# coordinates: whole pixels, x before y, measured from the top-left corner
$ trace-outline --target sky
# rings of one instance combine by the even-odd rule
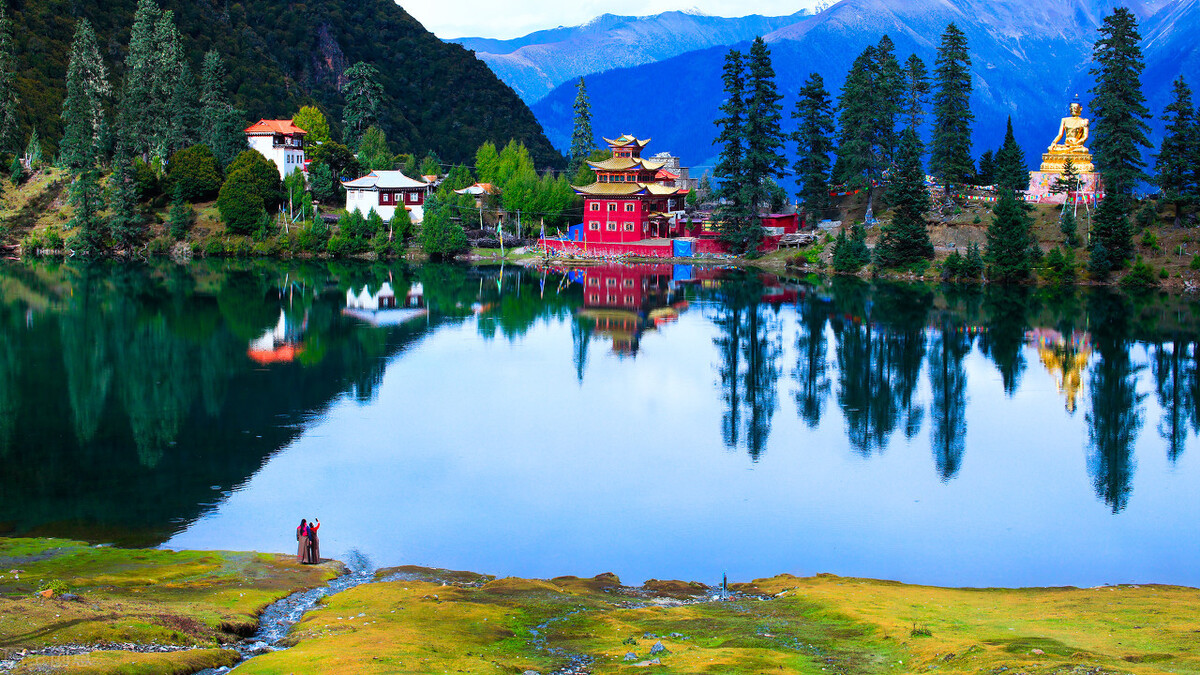
[[[542,29],[583,24],[604,13],[643,16],[674,10],[691,10],[717,16],[736,17],[757,14],[770,16],[787,15],[818,4],[818,0],[685,0],[582,0],[572,2],[557,0],[449,0],[427,1],[402,0],[398,3],[429,30],[442,39],[471,37],[514,38]]]

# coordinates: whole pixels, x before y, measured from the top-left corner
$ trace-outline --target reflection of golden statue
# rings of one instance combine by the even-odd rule
[[[1047,153],[1043,154],[1042,172],[1061,174],[1066,161],[1070,159],[1078,173],[1089,173],[1094,171],[1090,153],[1085,145],[1089,135],[1089,120],[1081,117],[1082,107],[1079,103],[1073,101],[1070,105],[1070,116],[1062,118],[1057,134],[1048,149]]]

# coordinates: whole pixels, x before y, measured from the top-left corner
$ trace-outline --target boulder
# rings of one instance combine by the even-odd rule
[[[650,654],[657,654],[662,653],[667,651],[664,645],[659,641],[652,646],[650,650]]]

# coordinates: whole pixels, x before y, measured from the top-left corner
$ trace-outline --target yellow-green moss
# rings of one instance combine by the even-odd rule
[[[59,673],[66,675],[185,675],[209,668],[233,666],[239,659],[238,652],[222,649],[197,649],[163,653],[138,653],[118,651],[100,651],[71,656],[36,656],[25,659],[12,672],[16,675]]]

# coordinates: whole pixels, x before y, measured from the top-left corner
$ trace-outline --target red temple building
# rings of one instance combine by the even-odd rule
[[[573,186],[575,191],[585,197],[583,239],[590,243],[627,243],[656,238],[665,238],[684,234],[675,225],[677,212],[682,211],[686,190],[668,185],[658,174],[665,164],[641,158],[641,154],[650,139],[641,140],[627,134],[617,139],[605,139],[612,149],[612,157],[601,162],[588,162],[598,179],[588,186]]]

